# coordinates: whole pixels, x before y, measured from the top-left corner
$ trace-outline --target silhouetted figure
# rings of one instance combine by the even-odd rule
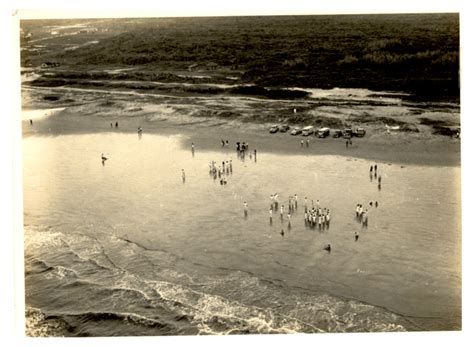
[[[116,122],[115,125],[116,128],[118,128],[118,122]]]
[[[356,230],[355,235],[355,241],[358,241],[359,237],[359,235]]]
[[[184,169],[182,169],[182,179],[183,183],[185,183],[186,177]]]
[[[285,235],[283,228],[280,233],[282,237],[283,235],[284,237],[284,233]]]
[[[331,246],[332,245],[328,244],[324,247],[324,251],[325,250],[329,252],[331,252]]]
[[[103,155],[105,154],[102,153],[101,156],[102,165],[105,165],[105,161],[109,159]]]
[[[376,209],[378,206],[378,202],[376,200],[375,205]]]
[[[362,225],[365,227],[369,226],[368,225],[368,209],[365,209],[367,210],[362,213]]]

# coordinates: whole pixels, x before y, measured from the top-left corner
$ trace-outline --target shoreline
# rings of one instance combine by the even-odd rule
[[[421,112],[419,108],[401,105],[374,106],[370,105],[349,106],[335,102],[333,106],[318,106],[311,108],[304,102],[281,100],[258,100],[237,97],[225,98],[209,96],[197,98],[180,96],[159,95],[153,96],[105,90],[91,90],[27,88],[22,92],[22,136],[42,135],[53,136],[68,134],[80,134],[106,132],[136,133],[138,127],[143,128],[143,134],[174,135],[183,135],[183,147],[191,149],[191,143],[195,144],[195,150],[235,150],[236,142],[248,142],[250,151],[282,153],[292,155],[334,155],[402,165],[461,166],[461,146],[460,139],[433,134],[433,124],[457,124],[459,115],[456,111],[444,111],[434,107]],[[299,108],[296,116],[302,119],[296,124],[314,124],[315,128],[326,126],[332,129],[350,123],[353,129],[362,125],[368,132],[363,138],[352,137],[353,145],[346,148],[346,139],[329,137],[321,139],[313,135],[306,137],[301,135],[291,136],[290,132],[270,134],[268,128],[270,124],[288,124],[288,113],[293,114],[293,108]],[[415,127],[417,131],[393,131],[387,134],[384,121],[390,124],[404,124]],[[221,140],[229,140],[229,146],[222,147]],[[59,99],[52,101],[48,99],[53,93]],[[119,128],[109,126],[119,121]],[[30,126],[29,119],[33,119],[34,125]],[[311,142],[306,146],[307,139]]]
[[[329,137],[322,139],[312,136],[304,137],[300,135],[293,136],[288,133],[269,134],[265,129],[259,130],[247,124],[235,129],[229,129],[218,125],[208,127],[197,124],[186,124],[182,125],[168,124],[164,121],[142,126],[144,132],[142,136],[153,135],[170,136],[183,135],[182,146],[191,149],[191,143],[194,143],[196,151],[234,151],[237,140],[249,143],[249,154],[257,148],[257,153],[279,153],[289,155],[339,155],[347,158],[364,159],[386,164],[438,166],[461,166],[460,141],[455,139],[435,138],[427,140],[412,139],[407,135],[399,133],[376,138],[352,138],[353,145],[346,148],[346,139]],[[95,119],[91,122],[90,118],[71,120],[71,117],[52,116],[34,121],[33,128],[24,119],[22,134],[24,138],[31,136],[52,136],[95,133],[117,133],[136,134],[136,129],[144,122],[139,118],[120,119],[119,128],[111,128],[107,125],[112,121],[108,119]],[[229,145],[222,148],[221,139],[229,140]],[[309,146],[306,148],[306,139],[310,139]],[[305,141],[302,148],[301,140]]]

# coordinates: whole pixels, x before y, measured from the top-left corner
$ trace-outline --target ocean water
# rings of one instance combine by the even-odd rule
[[[291,155],[261,152],[256,156],[240,158],[232,146],[221,148],[219,140],[214,151],[183,148],[184,137],[143,134],[105,133],[50,136],[31,136],[23,138],[24,222],[26,333],[30,336],[99,336],[351,332],[429,330],[456,330],[461,328],[461,244],[459,167],[439,167],[378,163],[378,174],[383,177],[379,190],[376,178],[369,175],[370,161],[336,156]],[[304,226],[304,196],[331,210],[331,227],[320,230]],[[288,196],[298,194],[298,209],[291,215],[291,226],[276,213],[269,223],[270,194],[278,193],[280,203],[287,206]],[[227,173],[227,185],[222,185],[209,174],[210,160],[218,162],[232,160],[232,172]],[[366,229],[354,218],[357,202],[369,208],[369,223]],[[102,152],[109,158],[102,166],[100,158]],[[243,202],[248,203],[248,216],[244,217]],[[332,248],[330,254],[322,249],[329,242]],[[378,202],[378,208],[369,206],[369,201]],[[184,183],[181,176],[182,168],[187,175]],[[353,240],[355,231],[361,236],[358,241]]]

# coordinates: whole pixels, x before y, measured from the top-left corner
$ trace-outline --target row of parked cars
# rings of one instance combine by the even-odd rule
[[[294,127],[290,132],[291,135],[296,135],[309,136],[314,134],[318,137],[323,138],[330,136],[331,132],[330,128],[325,127],[317,129],[313,126],[307,126],[302,128],[300,127]],[[333,129],[333,137],[336,138],[341,137],[345,138],[358,137],[362,137],[366,135],[366,131],[363,127],[359,127],[354,130],[352,128],[338,129]],[[286,132],[291,128],[287,125],[272,125],[269,130],[270,133]]]

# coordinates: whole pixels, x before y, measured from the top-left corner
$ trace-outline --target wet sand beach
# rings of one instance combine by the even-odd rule
[[[461,329],[460,139],[430,135],[428,130],[416,134],[388,133],[369,123],[367,137],[354,139],[347,149],[343,139],[309,137],[309,145],[300,146],[301,137],[286,133],[268,134],[268,124],[190,115],[197,101],[184,98],[172,102],[165,96],[152,103],[127,97],[94,93],[78,93],[81,102],[36,118],[30,126],[28,109],[24,108],[23,123],[26,301],[30,335],[98,336],[131,335],[245,334],[255,333],[456,330]],[[331,210],[331,226],[327,229],[309,228],[304,222],[304,196]],[[222,185],[209,174],[209,163],[232,160],[232,173],[226,173],[227,185]],[[286,211],[282,222],[276,210],[271,225],[268,218],[269,196],[277,192]],[[367,228],[355,219],[355,207],[359,202],[370,210]],[[298,209],[291,214],[291,229],[287,224],[287,196],[298,194]],[[206,105],[218,102],[246,107],[246,101],[205,98]],[[31,109],[42,108],[50,104],[34,97],[25,104]],[[369,168],[377,163],[382,186],[378,187],[376,178],[370,177]],[[250,144],[243,158],[235,150],[236,141]],[[99,161],[102,152],[108,159],[104,164]],[[248,214],[244,215],[243,202],[248,203]],[[323,250],[330,243],[331,253]],[[230,142],[222,147],[221,140]]]

